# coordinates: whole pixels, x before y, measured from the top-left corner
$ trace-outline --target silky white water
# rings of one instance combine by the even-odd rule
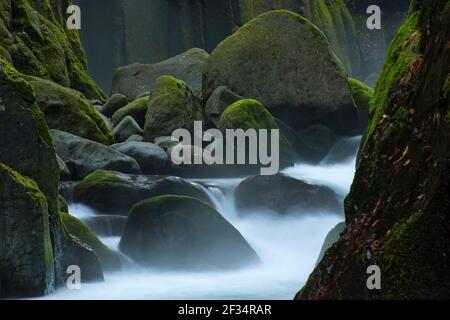
[[[257,212],[244,218],[238,216],[234,207],[234,190],[243,179],[211,179],[195,181],[205,187],[218,211],[231,223],[236,227],[257,252],[263,262],[261,266],[230,272],[207,272],[197,273],[163,272],[139,268],[128,259],[120,272],[106,274],[104,283],[84,284],[80,290],[60,289],[45,299],[292,299],[298,290],[303,286],[314,267],[324,240],[330,229],[343,220],[343,209],[339,212],[310,212],[297,217],[283,217],[268,213]],[[299,164],[284,171],[285,174],[316,184],[329,186],[343,199],[348,192],[354,175],[355,159],[344,163],[329,165],[312,166]],[[70,213],[81,219],[97,214],[83,205],[75,204],[70,206]],[[117,252],[119,238],[101,238],[105,244]]]

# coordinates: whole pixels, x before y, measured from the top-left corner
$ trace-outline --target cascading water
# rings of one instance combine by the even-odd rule
[[[296,216],[279,216],[265,212],[256,212],[241,218],[234,207],[234,191],[243,179],[205,179],[192,181],[205,188],[219,212],[238,229],[256,251],[264,263],[260,266],[235,271],[191,273],[187,272],[164,272],[140,268],[122,254],[123,271],[105,274],[105,283],[84,284],[80,290],[60,289],[44,299],[292,299],[297,291],[306,281],[314,267],[324,240],[329,230],[344,219],[343,212],[312,212]],[[354,155],[340,163],[334,164],[323,163],[316,166],[299,164],[287,169],[283,173],[310,183],[324,185],[332,188],[342,201],[348,192],[354,175],[355,159]],[[71,204],[70,209],[71,214],[83,220],[96,215],[94,211],[87,207],[79,204]],[[118,251],[119,237],[101,237],[102,241],[113,250]],[[360,137],[347,140],[354,145],[359,141]],[[335,148],[326,159],[332,158],[332,153],[341,151]]]

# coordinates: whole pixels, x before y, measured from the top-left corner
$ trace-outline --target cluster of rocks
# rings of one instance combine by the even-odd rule
[[[259,263],[258,256],[244,238],[214,207],[203,188],[175,176],[224,175],[247,174],[255,168],[208,166],[175,166],[170,159],[171,151],[179,142],[170,137],[173,131],[182,128],[193,131],[194,121],[202,121],[206,126],[223,132],[228,129],[280,129],[280,151],[282,167],[291,166],[297,158],[315,162],[322,160],[338,137],[360,133],[371,90],[355,80],[350,82],[322,32],[302,16],[286,11],[275,11],[263,14],[250,21],[221,43],[210,55],[200,49],[192,49],[167,61],[152,65],[133,65],[120,68],[114,76],[112,96],[107,99],[88,77],[82,60],[73,61],[78,37],[64,33],[64,48],[53,48],[39,33],[60,33],[45,19],[45,12],[34,11],[31,1],[22,1],[25,8],[19,6],[8,16],[23,22],[22,16],[33,11],[39,19],[30,21],[29,37],[39,39],[43,53],[66,53],[68,59],[62,64],[64,79],[57,79],[58,74],[37,50],[33,56],[21,46],[24,40],[11,32],[7,49],[0,52],[0,227],[2,231],[0,246],[0,296],[34,296],[48,294],[66,282],[68,265],[81,266],[83,281],[102,281],[104,271],[120,270],[121,262],[117,254],[106,247],[94,233],[121,237],[120,250],[144,266],[185,269],[229,269]],[[244,211],[264,205],[281,214],[308,209],[336,209],[340,204],[329,188],[315,186],[281,175],[270,177],[251,177],[238,187],[238,207]],[[61,180],[77,181],[72,200],[91,206],[103,215],[82,221],[69,214],[63,190],[58,188]],[[37,72],[30,72],[24,63],[23,52],[27,52],[37,66],[45,65]]]

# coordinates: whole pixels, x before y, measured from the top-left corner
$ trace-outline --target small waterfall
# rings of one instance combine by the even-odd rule
[[[107,246],[120,254],[124,262],[123,271],[107,274],[105,283],[84,285],[82,290],[60,290],[46,299],[292,299],[296,292],[306,281],[315,264],[327,233],[337,224],[343,221],[342,212],[330,214],[307,213],[298,217],[267,215],[259,211],[243,216],[237,215],[234,196],[236,188],[243,179],[192,179],[191,182],[205,190],[216,208],[227,220],[237,228],[258,254],[263,262],[261,266],[246,269],[224,272],[206,272],[198,273],[164,272],[139,268],[118,250],[119,237],[99,237]],[[330,186],[339,196],[342,201],[350,189],[355,169],[355,153],[351,158],[344,157],[342,162],[330,163],[325,161],[319,165],[298,164],[282,172],[310,183]],[[84,221],[99,215],[95,211],[85,206],[71,203],[69,212]],[[357,137],[340,143],[354,145],[361,137]],[[339,151],[339,146],[330,151],[330,158]],[[67,186],[67,191],[74,188]]]

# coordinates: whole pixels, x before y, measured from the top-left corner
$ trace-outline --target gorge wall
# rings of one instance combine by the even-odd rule
[[[396,36],[389,51],[382,75],[377,85],[371,111],[371,120],[363,141],[357,162],[357,171],[351,191],[346,200],[346,227],[338,242],[329,249],[320,263],[310,276],[306,285],[297,295],[297,299],[447,299],[450,291],[450,240],[449,236],[450,216],[449,184],[450,178],[450,104],[450,69],[450,2],[443,0],[423,0],[415,2],[409,17]],[[366,285],[367,275],[366,270],[369,265],[378,265],[381,270],[382,290],[369,290]]]

